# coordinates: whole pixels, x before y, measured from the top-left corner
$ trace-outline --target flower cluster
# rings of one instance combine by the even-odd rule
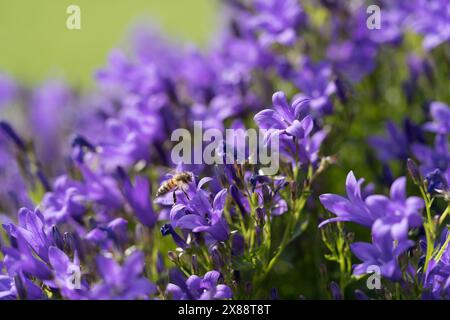
[[[118,48],[110,53],[107,65],[95,73],[96,87],[88,93],[77,92],[60,80],[51,80],[35,88],[26,88],[7,74],[0,74],[0,299],[227,299],[284,298],[343,298],[450,299],[450,235],[446,225],[450,211],[450,102],[448,93],[450,0],[380,1],[383,28],[368,29],[366,5],[356,6],[346,1],[274,0],[230,0],[225,2],[227,26],[208,51],[172,42],[148,29],[138,29],[131,35],[132,55]],[[215,151],[218,155],[235,161],[212,165],[175,162],[171,157],[173,130],[181,128],[194,132],[199,120],[205,129],[232,130],[246,161],[236,161],[234,151],[221,141]],[[261,164],[253,162],[242,131],[255,127],[264,132],[264,146],[279,143],[279,171],[268,176]],[[382,277],[382,290],[371,291],[360,279],[376,271]],[[364,179],[357,179],[353,171],[375,182],[363,187]],[[345,196],[338,195],[346,175]],[[387,135],[376,132],[386,123]]]

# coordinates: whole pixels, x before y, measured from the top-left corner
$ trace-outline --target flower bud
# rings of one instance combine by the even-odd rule
[[[52,226],[51,231],[52,233],[52,237],[55,244],[59,249],[63,250],[64,246],[64,241],[62,236],[57,227],[58,226]]]
[[[417,165],[412,159],[408,158],[407,162],[407,166],[408,172],[414,183],[415,184],[419,186],[422,184],[422,178],[419,169]]]
[[[175,262],[173,263],[177,263],[179,259],[178,260],[178,255],[173,251],[168,251],[168,254],[167,254],[170,261]]]

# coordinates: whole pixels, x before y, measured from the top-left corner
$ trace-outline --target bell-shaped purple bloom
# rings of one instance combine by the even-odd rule
[[[398,257],[414,244],[413,241],[405,239],[402,241],[394,240],[392,237],[390,232],[380,232],[372,236],[372,243],[357,242],[350,245],[351,251],[363,262],[360,264],[354,265],[353,274],[358,275],[362,275],[376,271],[373,267],[378,267],[381,276],[394,281],[400,280],[402,275],[400,267],[398,263]]]
[[[448,193],[449,191],[449,185],[447,179],[444,177],[439,169],[435,169],[435,170],[426,175],[425,179],[427,182],[427,192],[431,194],[435,192],[443,194],[444,193]]]
[[[337,217],[326,220],[321,223],[319,227],[331,222],[342,221],[350,221],[367,227],[371,227],[374,221],[385,213],[376,210],[372,211],[366,201],[370,203],[373,196],[369,196],[364,200],[361,193],[361,186],[365,180],[363,179],[356,180],[356,178],[351,170],[347,176],[346,185],[347,198],[333,194],[324,194],[319,197],[322,204],[325,208],[336,215]]]
[[[85,203],[86,201],[83,183],[70,179],[68,176],[64,175],[57,178],[53,185],[53,191],[46,193],[42,201],[41,205],[43,209],[43,215],[47,223],[53,224],[66,221],[71,217],[78,220],[86,211]]]
[[[4,257],[4,264],[10,274],[18,274],[25,273],[42,280],[51,279],[51,272],[47,264],[40,259],[36,257],[37,254],[12,224],[8,226],[3,226],[9,235],[13,242],[13,246],[3,248],[2,250]]]
[[[310,99],[310,105],[311,109],[322,114],[328,114],[332,112],[333,106],[330,98],[336,91],[336,85],[332,78],[332,69],[328,62],[323,62],[315,64],[309,58],[305,58],[302,62],[302,66],[300,70],[293,80],[297,87],[302,90],[302,95]]]
[[[73,97],[71,92],[68,86],[62,82],[57,80],[52,80],[37,88],[33,93],[30,104],[29,117],[30,128],[33,135],[37,156],[40,161],[45,164],[52,164],[54,170],[60,170],[61,162],[62,146],[63,130],[67,127],[72,127],[75,118],[71,109]]]
[[[309,107],[309,100],[304,98],[295,100],[292,104],[289,104],[285,95],[283,92],[277,92],[273,94],[272,100],[273,104],[273,109],[266,109],[256,114],[254,118],[255,121],[261,129],[267,129],[271,130],[271,134],[276,134],[280,135],[284,134],[298,139],[302,139],[306,136],[310,134],[313,128],[313,119],[308,115]]]
[[[151,228],[155,225],[157,220],[157,216],[153,209],[152,204],[150,198],[150,185],[148,179],[141,176],[135,176],[134,186],[131,182],[127,175],[123,180],[124,196],[130,205],[138,219],[141,223],[149,228]]]
[[[123,265],[119,265],[113,258],[106,257],[102,255],[97,256],[97,269],[102,281],[93,287],[89,294],[89,299],[96,299],[100,300],[111,299],[129,300],[136,299],[147,299],[156,292],[156,286],[146,278],[142,276],[145,264],[145,258],[143,253],[139,251],[135,251],[127,257]]]
[[[101,247],[108,248],[112,245],[119,246],[127,241],[127,233],[128,221],[122,218],[116,218],[111,221],[105,225],[101,224],[97,226],[85,235],[85,239]]]
[[[392,160],[396,160],[405,161],[410,156],[412,145],[418,142],[425,142],[423,133],[420,127],[412,122],[410,119],[406,118],[403,122],[403,127],[399,128],[394,122],[390,121],[386,122],[386,127],[387,137],[381,136],[373,136],[369,137],[368,141],[371,147],[375,149],[378,158],[385,163]]]
[[[364,199],[361,195],[361,186],[363,179],[357,181],[351,171],[347,177],[346,185],[348,198],[344,198],[340,196],[332,194],[325,194],[320,196],[320,200],[326,209],[337,215],[337,217],[326,220],[319,225],[320,227],[330,222],[339,221],[351,221],[367,227],[372,227],[372,232],[382,232],[389,231],[394,240],[406,239],[409,228],[417,227],[421,226],[422,222],[421,212],[424,207],[424,203],[422,199],[418,197],[407,197],[406,192],[406,177],[401,177],[395,180],[391,186],[390,197],[382,195],[369,195]]]
[[[19,298],[22,299],[33,300],[44,299],[44,295],[40,287],[38,286],[25,276],[21,273],[14,275],[16,276],[5,275],[0,272],[0,300],[14,300]]]
[[[425,130],[445,135],[446,134],[450,134],[450,107],[444,103],[435,101],[430,104],[430,111],[432,119],[432,122],[429,122],[424,125]]]
[[[439,169],[443,177],[447,182],[448,185],[450,181],[450,149],[448,141],[448,136],[439,134],[435,138],[435,144],[433,149],[428,146],[423,144],[413,144],[412,150],[416,158],[420,161],[422,174],[425,176],[437,169]]]
[[[316,163],[318,159],[318,153],[321,145],[327,133],[324,129],[313,133],[314,125],[312,117],[308,114],[310,110],[310,100],[303,97],[295,98],[292,104],[289,104],[283,92],[276,92],[273,96],[273,109],[266,109],[255,115],[254,119],[260,128],[267,130],[264,137],[266,142],[270,142],[272,138],[278,136],[279,138],[280,153],[291,162],[297,166],[297,159],[303,164]]]
[[[209,193],[204,190],[200,187],[192,198],[185,204],[178,204],[173,207],[170,214],[170,218],[174,226],[175,226],[181,229],[190,230],[193,232],[204,232],[210,235],[215,241],[224,241],[228,239],[229,233],[229,229],[228,224],[223,213],[225,206],[227,195],[227,189],[224,189],[217,193],[212,203],[210,200]]]
[[[433,257],[430,261],[425,275],[423,281],[424,291],[423,295],[425,299],[450,299],[450,245],[446,241],[450,235],[450,231],[444,231],[438,242],[439,254]]]
[[[421,213],[425,205],[422,198],[413,196],[407,198],[406,189],[406,177],[399,177],[392,183],[390,191],[390,198],[383,195],[374,195],[367,197],[366,202],[372,211],[383,212],[384,216],[389,218],[393,221],[399,221],[406,217],[409,227],[419,227],[422,223],[422,218]]]
[[[294,0],[254,0],[253,3],[256,13],[250,16],[247,22],[248,27],[255,32],[261,33],[259,40],[262,45],[266,46],[277,43],[289,46],[295,44],[297,30],[300,25],[305,22],[305,14],[299,3]]]
[[[175,283],[168,283],[166,290],[166,294],[175,300],[213,300],[232,299],[232,291],[226,284],[218,284],[221,274],[217,271],[209,271],[202,277],[195,275],[190,276],[185,282],[177,276]]]
[[[450,2],[447,0],[435,0],[431,1],[423,0],[416,0],[414,3],[414,11],[412,15],[411,23],[414,30],[424,35],[423,46],[428,51],[444,43],[448,43],[450,39]]]
[[[12,300],[16,298],[16,291],[14,285],[14,278],[12,278],[7,275],[1,274],[0,272],[0,300]]]
[[[83,299],[86,294],[86,283],[82,279],[80,264],[77,253],[75,252],[73,261],[61,250],[53,246],[49,248],[49,262],[53,270],[54,279],[50,281],[46,281],[47,285],[53,288],[58,288],[64,298],[71,299]]]

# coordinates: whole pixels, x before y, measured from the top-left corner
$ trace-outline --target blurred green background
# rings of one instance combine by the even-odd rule
[[[111,49],[122,44],[130,28],[138,22],[148,22],[160,27],[160,30],[174,38],[204,46],[217,28],[219,12],[217,0],[0,0],[0,71],[6,72],[22,82],[31,85],[51,77],[62,77],[75,86],[87,87],[92,83],[92,73],[105,63],[108,53]],[[67,15],[66,10],[70,4],[78,5],[81,10],[81,30],[67,30],[66,25]]]

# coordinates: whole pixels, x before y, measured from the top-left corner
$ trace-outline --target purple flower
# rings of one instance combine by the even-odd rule
[[[204,232],[208,234],[216,241],[224,241],[228,239],[229,233],[228,224],[223,213],[226,201],[227,193],[227,189],[224,189],[217,193],[212,202],[210,200],[209,193],[202,189],[201,188],[202,181],[200,181],[195,194],[187,202],[185,201],[174,206],[170,213],[170,217],[172,224],[176,227],[194,232]]]
[[[80,265],[77,254],[75,253],[73,261],[61,250],[53,246],[49,248],[49,262],[53,270],[54,278],[50,281],[46,281],[46,284],[53,288],[58,288],[64,298],[71,299],[81,299],[85,297],[86,284],[82,282]]]
[[[71,180],[68,176],[64,175],[59,177],[58,177],[53,185],[53,191],[46,193],[42,201],[43,215],[47,223],[53,224],[63,222],[70,218],[79,219],[86,211],[85,203],[86,201],[84,191],[84,187],[82,183],[77,181]]]
[[[287,100],[285,94],[282,92],[277,92],[273,94],[272,100],[273,104],[273,109],[266,109],[256,114],[254,119],[260,128],[265,129],[271,129],[273,134],[277,134],[279,135],[284,134],[301,139],[303,138],[311,132],[313,128],[313,122],[311,117],[307,114],[309,110],[309,99],[300,99],[296,100],[290,105]]]
[[[387,230],[391,232],[391,236],[396,240],[407,238],[407,233],[410,227],[419,227],[422,223],[421,212],[424,207],[424,203],[422,199],[417,197],[406,197],[406,177],[400,177],[393,182],[390,192],[390,198],[383,195],[370,195],[363,199],[361,195],[362,178],[358,182],[351,171],[347,177],[346,185],[348,198],[332,194],[325,194],[320,196],[320,200],[326,209],[337,215],[337,217],[326,220],[318,226],[321,227],[329,222],[340,221],[351,221],[367,227],[372,227],[373,231],[379,232]]]
[[[382,277],[384,277],[393,281],[397,281],[401,279],[402,273],[397,258],[415,243],[413,241],[405,239],[401,241],[394,240],[389,232],[381,232],[373,234],[372,239],[372,243],[357,242],[350,245],[351,251],[363,262],[360,264],[354,265],[353,274],[356,275],[363,275],[375,271],[373,268],[374,266],[378,267]]]
[[[118,187],[116,180],[110,175],[105,172],[100,171],[96,172],[90,169],[86,164],[81,163],[77,165],[82,174],[84,179],[83,183],[85,188],[84,187],[85,197],[90,201],[92,201],[108,210],[113,210],[117,209],[121,207],[123,203],[123,199]]]
[[[14,278],[12,278],[7,275],[1,274],[0,272],[0,300],[12,300],[16,298],[16,292],[14,284]]]
[[[146,278],[142,276],[144,270],[145,262],[143,253],[139,251],[135,251],[127,257],[123,265],[119,265],[114,259],[100,255],[96,258],[98,273],[102,281],[93,287],[89,294],[89,298],[101,300],[108,299],[119,299],[123,300],[142,299],[148,299],[150,295],[156,293],[156,286]]]
[[[412,144],[418,142],[423,142],[424,138],[421,129],[407,118],[403,122],[403,128],[399,128],[391,121],[386,122],[386,131],[389,135],[387,137],[377,136],[373,136],[368,139],[369,144],[376,150],[379,159],[384,162],[395,160],[405,161],[411,153]]]
[[[0,300],[14,300],[18,298],[23,299],[35,300],[44,298],[44,295],[40,287],[35,284],[29,279],[22,274],[18,274],[14,276],[6,275],[2,274],[0,269]]]
[[[34,91],[31,98],[29,114],[29,120],[31,131],[33,135],[36,151],[38,158],[42,163],[48,164],[52,164],[54,169],[60,170],[61,162],[63,130],[72,127],[74,118],[71,107],[73,98],[70,90],[63,82],[54,80],[55,81],[49,81]]]
[[[428,51],[433,49],[441,44],[448,42],[450,39],[450,2],[447,0],[435,0],[431,1],[425,0],[416,0],[414,3],[414,11],[412,15],[411,23],[414,30],[423,35],[424,35],[423,46]]]
[[[311,109],[322,114],[328,114],[332,112],[333,108],[332,101],[331,103],[330,98],[336,91],[336,85],[332,78],[332,72],[330,64],[326,62],[323,62],[315,64],[308,58],[304,58],[302,61],[302,67],[293,80],[299,89],[301,89],[304,96],[310,99],[310,105]]]
[[[102,247],[106,248],[110,248],[111,245],[119,246],[127,241],[127,233],[128,221],[122,218],[116,218],[106,224],[101,224],[97,226],[85,235],[86,240],[90,241],[95,244]]]
[[[367,197],[366,202],[372,211],[382,212],[384,216],[382,219],[387,218],[391,223],[394,221],[401,222],[405,217],[407,221],[407,227],[419,227],[422,223],[422,219],[421,212],[425,205],[423,199],[414,196],[410,197],[407,197],[406,192],[406,177],[399,177],[392,183],[390,191],[390,196],[389,198],[383,195],[374,195]],[[399,238],[393,235],[394,239],[398,239]]]
[[[366,22],[367,20],[366,7],[363,6],[358,8],[353,12],[349,12],[350,16],[343,21],[337,21],[331,24],[334,34],[334,40],[327,48],[326,53],[328,60],[331,61],[335,69],[339,76],[343,75],[347,79],[354,83],[360,82],[365,76],[373,71],[376,65],[376,57],[378,53],[379,45],[371,39],[371,34],[374,34],[373,30],[368,30]],[[346,39],[342,39],[341,32],[349,33]],[[378,40],[383,38],[378,35]]]
[[[14,232],[9,234],[12,236],[20,236],[36,254],[43,260],[47,262],[48,260],[48,250],[51,245],[53,245],[53,240],[48,229],[45,224],[44,218],[40,211],[37,208],[34,212],[26,208],[22,208],[18,214],[18,226],[13,228]]]
[[[30,219],[33,226],[28,230],[21,227],[17,227],[12,224],[4,225],[3,226],[10,239],[11,247],[6,247],[2,249],[4,257],[4,264],[10,274],[18,274],[25,273],[42,280],[51,279],[51,272],[48,266],[45,262],[48,262],[48,247],[53,244],[49,242],[49,238],[44,234],[43,230],[40,226],[42,222],[38,222],[39,218],[35,217],[31,217]]]
[[[423,284],[425,291],[423,295],[425,299],[450,299],[450,247],[448,243],[446,245],[446,240],[450,235],[450,231],[443,231],[441,238],[438,242],[439,253],[430,260],[426,273],[424,277]]]
[[[123,177],[124,191],[124,195],[137,217],[141,223],[149,228],[151,228],[155,225],[157,220],[157,216],[153,209],[152,204],[150,200],[150,188],[149,181],[145,178],[141,176],[136,176],[133,186],[131,182],[127,175]]]
[[[333,194],[322,194],[319,198],[323,206],[328,210],[335,214],[337,217],[326,220],[321,223],[319,227],[331,222],[342,221],[350,221],[367,227],[371,227],[375,220],[385,213],[376,210],[372,211],[367,202],[371,203],[374,196],[373,195],[369,196],[364,200],[361,194],[361,186],[365,180],[363,179],[356,180],[356,178],[351,170],[347,176],[346,185],[347,198]]]
[[[432,102],[430,106],[430,111],[433,122],[429,122],[424,125],[425,130],[426,130],[440,134],[450,134],[450,107],[442,102]]]
[[[427,182],[427,189],[428,193],[438,192],[439,193],[448,193],[449,191],[449,187],[447,179],[444,177],[439,169],[435,169],[435,170],[426,175],[425,179]]]
[[[17,210],[24,206],[34,206],[29,196],[26,182],[21,175],[21,169],[15,158],[13,149],[9,142],[5,138],[0,129],[0,201],[2,205],[2,211],[11,215],[16,214]],[[1,127],[2,122],[0,122]]]
[[[287,102],[286,96],[282,92],[278,92],[273,95],[273,101],[274,109],[266,109],[256,114],[254,119],[260,128],[268,131],[265,134],[265,141],[270,142],[273,137],[278,136],[280,139],[280,148],[283,155],[293,163],[297,164],[297,159],[303,164],[316,162],[318,158],[318,152],[322,143],[326,136],[326,130],[320,130],[313,134],[312,133],[314,126],[312,118],[308,113],[310,108],[310,100],[302,98],[295,99],[291,105]]]
[[[172,281],[175,280],[176,284],[172,283],[167,284],[166,294],[175,300],[211,300],[232,299],[232,290],[226,285],[218,283],[221,276],[218,271],[209,271],[202,277],[195,275],[190,276],[185,282],[179,277],[173,277]]]
[[[413,153],[418,160],[419,160],[421,164],[420,168],[424,176],[425,176],[439,168],[443,178],[447,181],[447,185],[450,181],[450,150],[447,136],[439,134],[435,138],[435,144],[433,149],[428,146],[423,144],[413,144],[412,149]]]
[[[256,13],[249,18],[247,22],[249,28],[255,32],[260,32],[261,34],[259,38],[261,45],[268,46],[274,43],[277,43],[290,46],[294,44],[296,40],[296,35],[298,27],[305,21],[305,13],[296,0],[254,0],[253,2]]]

